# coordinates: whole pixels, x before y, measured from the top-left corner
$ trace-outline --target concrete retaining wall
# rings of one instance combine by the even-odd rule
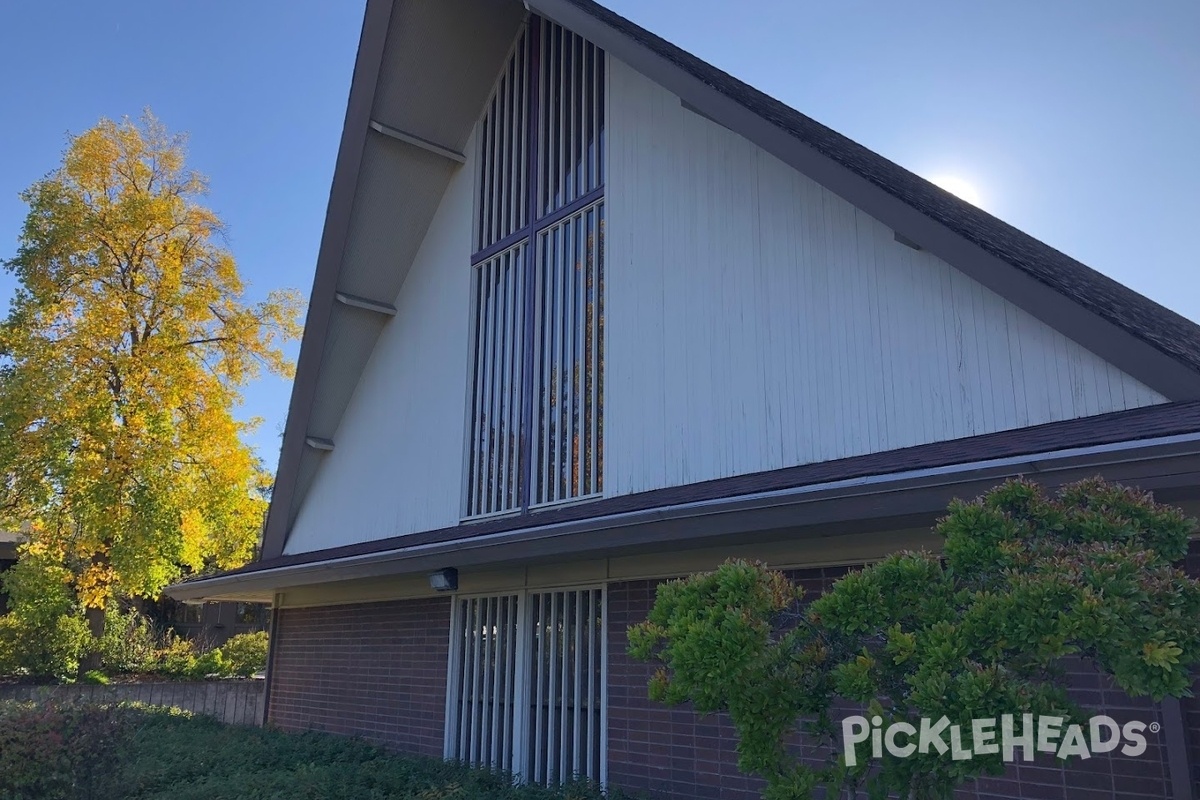
[[[257,726],[262,724],[265,680],[230,680],[202,682],[164,682],[102,685],[12,685],[0,686],[0,700],[106,703],[130,701],[159,706],[167,706],[213,717],[225,723]]]

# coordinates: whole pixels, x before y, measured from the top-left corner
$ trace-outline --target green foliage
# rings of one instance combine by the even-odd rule
[[[111,608],[106,617],[105,631],[100,640],[99,646],[102,668],[110,674],[137,673],[150,671],[155,667],[158,642],[158,637],[150,621],[143,615],[134,610],[123,613]]]
[[[109,677],[103,672],[99,670],[89,670],[82,675],[81,682],[86,684],[107,685],[110,683]]]
[[[970,731],[970,719],[1027,713],[1078,718],[1079,712],[1068,700],[1060,668],[1064,656],[1088,659],[1132,696],[1186,696],[1192,667],[1200,659],[1200,585],[1173,566],[1184,557],[1195,523],[1173,508],[1156,505],[1148,495],[1093,479],[1062,488],[1053,498],[1032,482],[1013,480],[972,502],[955,501],[936,529],[944,539],[942,556],[902,552],[845,577],[807,607],[782,575],[757,564],[730,561],[716,571],[661,585],[648,621],[629,630],[630,654],[664,664],[650,683],[650,697],[671,704],[691,701],[700,712],[727,711],[739,735],[739,767],[767,778],[767,799],[809,798],[820,785],[831,797],[865,788],[870,796],[949,797],[962,781],[1003,770],[999,754],[954,761],[931,752],[848,767],[840,756],[802,763],[788,743],[798,727],[809,742],[842,751],[829,714],[833,702],[864,705],[888,722],[946,718]]]
[[[235,635],[222,647],[201,651],[194,642],[169,634],[156,654],[156,660],[150,670],[177,679],[203,679],[209,677],[249,676],[265,668],[268,636],[265,632]]]
[[[16,612],[0,617],[0,674],[60,679],[76,674],[81,659],[91,646],[92,640],[85,621],[79,615],[64,615],[50,618],[46,621],[19,616]]]
[[[49,704],[42,706],[9,703],[0,705],[0,800],[23,800],[28,797],[44,800],[113,800],[124,795],[119,776],[108,768],[122,756],[122,747],[133,735],[128,713],[122,709]]]
[[[19,552],[18,575],[5,582],[22,618],[32,623],[64,600],[101,613],[114,598],[157,596],[164,586],[186,574],[241,566],[253,557],[271,480],[245,438],[258,421],[239,419],[236,411],[245,387],[265,372],[290,378],[293,367],[282,348],[299,334],[299,298],[293,291],[269,292],[263,300],[251,303],[217,215],[203,204],[208,181],[185,165],[185,137],[172,133],[148,112],[139,120],[105,121],[68,140],[61,165],[20,194],[29,209],[13,256],[0,262],[17,285],[0,326],[0,529],[20,529],[28,539]]]
[[[269,637],[265,631],[234,635],[219,650],[228,675],[248,677],[266,668]]]
[[[210,800],[221,797],[242,800],[504,800],[601,800],[600,792],[582,785],[553,789],[531,786],[514,787],[509,777],[431,759],[398,755],[357,740],[319,733],[297,735],[262,729],[226,726],[207,718],[132,706],[69,712],[88,716],[68,717],[67,712],[0,705],[0,800],[23,798],[109,800]],[[89,793],[71,793],[71,784],[88,787]],[[608,793],[609,800],[627,797],[616,791]],[[69,749],[83,746],[78,754]]]
[[[98,647],[102,670],[89,670],[83,679],[89,682],[107,681],[107,676],[125,674],[156,674],[176,680],[202,680],[208,678],[249,677],[266,668],[268,637],[266,632],[240,634],[229,639],[222,647],[207,649],[170,631],[160,637],[147,618],[134,610],[122,612],[113,607],[108,610],[105,632],[98,643],[89,634],[86,623],[78,611],[67,615],[50,613],[34,621],[12,614],[0,618],[0,675],[29,676],[61,680],[74,675],[79,668],[80,660],[92,647]]]
[[[195,676],[198,664],[198,654],[197,649],[192,641],[169,633],[163,645],[156,654],[156,670],[170,677],[181,679],[189,678]]]
[[[212,649],[197,655],[190,670],[186,673],[185,677],[196,679],[202,679],[212,676],[225,677],[231,674],[229,666],[220,649]]]

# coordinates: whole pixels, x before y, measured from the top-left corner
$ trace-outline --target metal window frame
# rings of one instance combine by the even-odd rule
[[[493,730],[491,765],[509,763],[516,782],[529,782],[529,760],[534,758],[534,772],[545,769],[546,776],[540,785],[552,785],[565,779],[540,763],[542,738],[549,747],[550,730],[541,731],[541,715],[532,726],[529,711],[536,696],[540,708],[543,700],[553,706],[556,698],[544,693],[553,682],[531,675],[536,661],[539,665],[545,656],[542,639],[533,632],[534,603],[550,608],[554,619],[561,604],[552,599],[557,595],[575,594],[576,603],[575,653],[580,652],[582,614],[578,600],[583,593],[599,593],[599,626],[594,632],[598,640],[587,648],[587,676],[582,675],[580,661],[568,677],[566,662],[558,663],[551,651],[551,673],[558,669],[561,686],[570,678],[575,688],[575,707],[569,716],[564,702],[556,720],[561,726],[571,721],[571,736],[576,744],[571,756],[572,776],[580,775],[580,744],[586,740],[590,757],[594,742],[598,747],[595,778],[602,789],[607,788],[608,724],[608,596],[606,583],[587,584],[454,594],[448,636],[447,685],[444,722],[443,757],[481,764],[483,754],[475,752],[478,741],[467,742],[460,715],[468,678],[472,689],[487,689],[488,677],[480,672],[477,647],[467,654],[464,603],[472,605],[476,620],[480,619],[479,600],[496,601],[511,597],[515,602],[515,636],[508,642],[513,659],[505,664],[512,669],[503,678],[512,681],[512,713],[502,720],[497,720],[494,713],[487,719]],[[583,730],[578,699],[585,682],[588,688],[589,707],[587,730]],[[494,735],[498,724],[507,748],[507,754],[497,759]],[[472,719],[483,720],[488,710],[474,705],[480,699],[470,698]],[[469,657],[475,661],[471,674],[466,673],[464,660]],[[590,704],[598,701],[598,720],[592,724],[596,710]],[[466,759],[461,758],[461,749],[473,748]],[[556,715],[549,712],[546,723],[554,722]],[[492,675],[493,688],[499,675]]]
[[[605,50],[549,19],[531,13],[516,36],[476,131],[473,221],[471,268],[481,269],[502,254],[524,244],[523,306],[524,330],[508,334],[520,340],[520,386],[509,390],[520,397],[515,460],[516,502],[510,507],[480,507],[475,489],[480,451],[477,432],[479,426],[478,387],[481,272],[474,277],[471,307],[472,364],[469,372],[462,497],[462,520],[472,520],[527,513],[533,510],[603,497],[603,469],[591,472],[598,490],[539,503],[533,497],[534,459],[535,374],[538,244],[543,233],[567,219],[604,203],[607,167],[604,131],[609,115],[609,60]],[[500,136],[520,137],[516,168],[506,172],[512,185],[496,190],[494,172],[485,174],[505,149],[493,141],[497,132],[493,117],[498,108],[501,112]],[[558,148],[553,152],[542,140],[543,105],[548,108],[557,89],[556,121],[548,119],[546,131]],[[606,347],[598,319],[591,349],[598,370]],[[596,424],[604,406],[602,396],[593,403],[593,452],[599,447],[602,426]],[[506,219],[494,220],[496,199],[506,196],[513,204]],[[550,87],[551,73],[543,70],[543,60],[570,58],[552,77],[558,85]],[[596,308],[602,307],[602,281],[596,280]],[[513,109],[503,107],[503,96],[517,96]],[[524,72],[525,84],[516,91],[513,77]],[[548,177],[556,176],[556,186],[542,185]],[[564,202],[555,208],[555,188]],[[515,208],[524,193],[525,208]],[[575,325],[586,326],[586,314]],[[498,237],[492,234],[518,226]],[[568,162],[573,175],[566,177]]]

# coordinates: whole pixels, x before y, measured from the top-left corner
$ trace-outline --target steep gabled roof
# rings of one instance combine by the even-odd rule
[[[453,155],[466,142],[468,111],[481,109],[489,86],[522,12],[515,0],[369,0],[278,473],[276,489],[264,539],[264,559],[273,560],[282,554],[288,531],[319,462],[321,452],[305,445],[331,438],[383,324],[368,311],[345,309],[345,295],[360,297],[373,291],[392,296],[369,298],[385,305],[393,301],[416,246],[454,167],[408,154],[385,162],[377,136],[385,130],[402,130]],[[1200,326],[1180,316],[949,193],[590,0],[526,0],[528,8],[580,34],[679,96],[686,106],[741,135],[887,225],[907,241],[927,250],[1174,401],[1200,400]],[[380,237],[407,255],[379,275],[380,247],[375,243],[370,266],[356,266],[366,228],[388,224],[379,209],[389,201],[406,204],[406,217],[419,220],[406,232]],[[430,42],[440,37],[475,41],[450,61]],[[453,93],[453,108],[430,101],[449,88]],[[372,180],[372,173],[390,168],[386,181]],[[453,65],[453,81],[442,74]],[[419,46],[421,57],[406,53]]]

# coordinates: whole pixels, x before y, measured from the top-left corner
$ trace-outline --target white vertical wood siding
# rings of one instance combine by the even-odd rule
[[[335,449],[327,454],[301,507],[284,552],[297,553],[457,524],[461,515],[464,480],[464,426],[466,411],[472,270],[470,263],[473,168],[466,164],[454,176],[400,292],[396,316],[385,326],[335,436]]]
[[[681,107],[679,98],[610,57],[607,200],[605,489],[608,496],[915,445],[1164,402],[1164,398],[940,260],[893,241],[893,231],[734,133]]]

